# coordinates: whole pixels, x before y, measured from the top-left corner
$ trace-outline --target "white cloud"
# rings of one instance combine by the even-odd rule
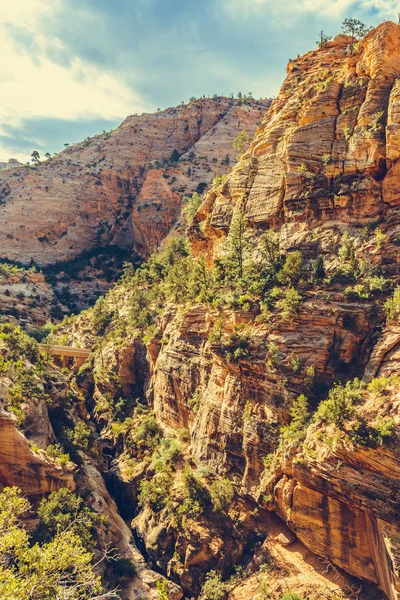
[[[0,42],[0,73],[1,91],[0,114],[0,134],[2,124],[17,126],[26,118],[53,118],[72,119],[98,117],[106,119],[122,119],[129,114],[143,111],[144,107],[139,97],[119,79],[112,74],[85,62],[77,56],[73,57],[69,66],[64,66],[52,61],[45,52],[49,46],[59,50],[63,49],[62,41],[54,37],[51,31],[43,31],[43,19],[50,16],[61,7],[61,0],[6,0],[1,7]],[[31,51],[25,46],[11,33],[16,30],[32,38],[35,47]],[[10,149],[0,147],[0,160],[7,159]],[[14,157],[26,159],[27,155],[20,155],[14,152]]]
[[[349,12],[353,8],[353,12],[373,10],[377,12],[381,20],[388,19],[395,19],[397,16],[397,3],[393,0],[360,0],[358,3],[353,0],[286,0],[286,3],[281,0],[245,0],[224,0],[224,8],[233,15],[248,16],[253,12],[265,12],[267,10],[273,14],[292,15],[298,17],[299,13],[302,14],[308,12],[324,17],[338,18],[344,15],[348,16]],[[285,26],[283,19],[280,25]],[[292,20],[288,23],[292,26]]]

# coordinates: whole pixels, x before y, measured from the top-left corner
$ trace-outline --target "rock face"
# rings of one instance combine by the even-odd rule
[[[398,222],[396,218],[398,207],[399,104],[398,78],[400,74],[400,63],[398,58],[399,28],[393,23],[384,23],[364,38],[351,56],[348,37],[340,36],[320,50],[311,52],[289,63],[288,74],[281,91],[258,130],[253,142],[224,185],[213,190],[207,197],[198,215],[197,223],[207,220],[207,234],[203,236],[194,224],[192,237],[199,248],[207,247],[211,252],[218,253],[217,241],[228,229],[234,205],[242,202],[249,224],[257,230],[278,226],[288,246],[294,241],[294,232],[337,221],[358,226],[370,224],[384,218],[392,208],[392,219],[387,222],[389,235],[398,237]],[[394,270],[398,264],[398,255],[392,259]]]
[[[13,158],[11,158],[6,162],[0,162],[0,170],[2,170],[22,166],[22,163],[21,163],[17,160]]]
[[[67,311],[67,308],[62,306],[49,283],[42,272],[35,272],[31,269],[27,270],[0,264],[0,314],[5,316],[10,320],[14,320],[29,328],[42,326],[53,318],[62,318],[63,314]]]
[[[0,487],[13,486],[19,487],[23,493],[34,499],[43,497],[44,495],[63,487],[75,490],[75,485],[72,473],[65,470],[43,455],[33,451],[30,447],[27,439],[21,432],[17,430],[15,422],[8,413],[0,410],[0,432],[1,436],[0,455]]]
[[[110,245],[135,251],[145,257],[160,243],[178,217],[183,194],[205,189],[215,175],[225,173],[236,154],[231,144],[239,132],[244,129],[252,136],[268,104],[251,100],[245,105],[224,97],[213,100],[200,100],[153,114],[129,117],[113,132],[98,136],[69,148],[38,166],[23,167],[0,174],[0,257],[27,265],[33,261],[41,267],[78,258],[82,253]]]
[[[398,81],[400,74],[400,26],[386,22],[366,36],[352,55],[349,51],[349,39],[342,35],[318,51],[313,51],[289,64],[288,76],[248,150],[222,185],[214,187],[207,195],[191,228],[192,246],[197,253],[205,252],[210,262],[220,256],[236,205],[242,208],[253,240],[269,227],[278,232],[283,249],[300,250],[311,259],[322,254],[329,265],[335,262],[335,231],[359,232],[366,226],[379,223],[385,234],[385,247],[381,255],[372,239],[358,243],[359,258],[366,256],[387,277],[399,282],[399,238],[400,228],[398,159],[400,155]],[[238,365],[222,357],[217,346],[205,343],[214,319],[212,311],[191,309],[177,324],[167,326],[167,340],[154,360],[151,392],[157,417],[169,427],[190,427],[192,438],[191,450],[197,461],[238,479],[257,498],[257,487],[263,467],[262,459],[270,452],[293,398],[305,390],[304,372],[312,366],[319,384],[331,384],[336,376],[357,371],[368,380],[375,376],[390,376],[399,372],[399,334],[397,324],[389,325],[376,340],[376,315],[372,303],[347,303],[342,293],[318,291],[317,295],[309,294],[298,317],[289,325],[272,317],[267,325],[256,324],[254,313],[226,315],[225,330],[232,332],[235,325],[251,326],[251,360],[245,359]],[[398,448],[370,450],[341,449],[325,457],[321,447],[312,459],[288,460],[273,489],[277,511],[308,547],[357,577],[376,583],[391,600],[397,599],[400,588],[398,565],[399,457]],[[188,408],[187,401],[199,388],[203,399],[195,417]],[[271,367],[268,349],[275,346],[279,364]],[[391,415],[399,422],[398,396],[393,397]],[[313,254],[312,236],[318,237],[318,252]],[[297,377],[290,364],[303,364]]]

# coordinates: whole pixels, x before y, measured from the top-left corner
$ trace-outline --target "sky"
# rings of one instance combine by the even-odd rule
[[[33,150],[53,153],[61,150],[65,143],[72,144],[102,131],[114,128],[128,115],[167,108],[195,96],[252,92],[255,97],[270,97],[278,93],[288,60],[315,47],[321,28],[329,35],[340,33],[342,19],[354,16],[369,25],[376,25],[385,20],[397,20],[397,2],[392,0],[44,0],[1,0],[0,15],[0,162],[12,157],[26,162]]]

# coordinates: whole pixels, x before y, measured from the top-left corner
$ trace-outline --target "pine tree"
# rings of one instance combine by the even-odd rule
[[[242,280],[244,277],[245,264],[249,254],[249,239],[247,227],[247,222],[243,212],[242,206],[238,205],[234,209],[226,245],[227,253],[225,259],[227,269],[232,278],[236,280]]]

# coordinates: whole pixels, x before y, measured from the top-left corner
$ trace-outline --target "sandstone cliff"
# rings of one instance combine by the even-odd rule
[[[224,174],[235,161],[236,154],[231,144],[240,131],[245,130],[251,138],[269,103],[249,99],[245,104],[226,98],[199,100],[152,114],[128,117],[117,129],[72,146],[37,166],[23,166],[0,173],[0,257],[24,265],[36,264],[41,267],[63,263],[67,265],[54,271],[60,275],[51,281],[59,293],[65,285],[76,293],[78,306],[83,306],[105,291],[117,277],[123,260],[133,253],[143,258],[156,248],[178,218],[183,195],[206,189],[216,175]],[[120,255],[119,261],[112,260]]]
[[[234,598],[253,596],[280,599],[283,593],[301,592],[308,598],[399,598],[399,384],[400,346],[399,245],[400,219],[397,179],[399,148],[396,89],[400,70],[400,26],[386,22],[368,34],[351,53],[349,39],[343,36],[291,63],[280,94],[266,114],[251,145],[225,180],[210,189],[189,227],[189,239],[175,234],[140,270],[128,269],[120,282],[95,307],[59,325],[50,340],[94,348],[91,357],[75,377],[74,419],[90,422],[97,464],[122,515],[129,523],[148,564],[181,587],[185,596],[198,596],[209,571],[217,570],[225,581],[211,580]],[[56,434],[62,439],[68,418],[50,415],[58,425]],[[157,178],[157,169],[151,169],[148,182]]]
[[[366,36],[352,54],[349,49],[349,39],[343,36],[289,64],[287,78],[249,148],[225,180],[208,193],[190,228],[190,241],[200,266],[204,256],[209,268],[229,256],[229,238],[239,208],[246,228],[247,260],[262,261],[264,232],[271,229],[277,233],[281,256],[301,252],[304,272],[297,289],[299,307],[290,318],[285,312],[285,291],[265,287],[260,305],[254,292],[235,292],[222,280],[223,298],[178,308],[175,300],[158,306],[157,331],[146,334],[148,367],[144,357],[132,306],[141,301],[135,288],[124,282],[108,296],[105,303],[123,335],[133,335],[115,355],[115,330],[105,334],[93,381],[96,401],[103,406],[105,395],[119,396],[120,357],[131,353],[135,392],[147,387],[147,397],[161,426],[176,432],[190,430],[189,461],[221,478],[229,476],[241,498],[257,503],[251,508],[275,510],[309,548],[356,577],[375,583],[393,600],[399,589],[397,567],[398,457],[396,447],[363,449],[363,441],[349,443],[356,421],[342,432],[343,444],[329,445],[329,434],[304,458],[301,441],[279,462],[280,428],[289,422],[291,406],[300,393],[306,394],[315,410],[336,379],[347,380],[359,376],[394,376],[398,371],[399,338],[395,321],[385,327],[382,306],[399,280],[398,236],[399,216],[396,186],[396,79],[399,74],[400,27],[387,22]],[[186,593],[198,589],[199,567],[194,549],[201,555],[203,572],[216,566],[224,573],[229,572],[230,541],[235,531],[221,538],[210,514],[207,524],[217,534],[218,561],[206,550],[208,542],[199,529],[194,537],[178,531],[165,510],[146,511],[135,517],[134,525],[156,564],[182,585]],[[152,478],[151,466],[137,454],[132,472],[115,463],[112,476],[121,502],[136,514],[138,484],[145,473]],[[383,397],[378,413],[367,400],[357,418],[374,430],[374,420],[389,419],[392,427],[398,427],[399,419],[397,395]],[[62,331],[78,343],[94,343],[94,327],[86,314]],[[105,369],[116,374],[107,381],[95,374],[102,361]],[[245,560],[246,550],[237,543],[235,561]],[[267,486],[265,467],[271,456],[275,457]],[[260,514],[257,528],[268,531],[267,519]],[[121,465],[132,452],[125,447]],[[386,489],[390,490],[391,498],[384,500]]]

